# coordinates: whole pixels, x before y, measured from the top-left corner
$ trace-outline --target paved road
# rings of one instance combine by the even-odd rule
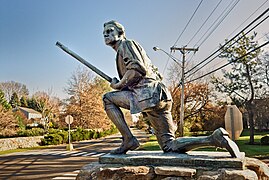
[[[73,143],[75,150],[73,151],[66,151],[66,146],[56,146],[45,149],[38,150],[34,150],[22,152],[5,155],[0,156],[0,180],[5,179],[16,180],[29,179],[33,180],[40,179],[38,180],[49,179],[59,179],[63,180],[65,179],[74,180],[79,171],[83,166],[92,162],[98,161],[98,157],[103,155],[107,153],[112,149],[118,147],[121,141],[120,138],[120,134],[116,134],[102,139],[79,142],[80,143]],[[143,132],[136,130],[132,129],[137,138],[142,142],[147,140],[148,135]],[[269,160],[266,159],[261,160],[265,162],[269,165]]]
[[[98,161],[98,157],[103,155],[107,153],[112,149],[116,148],[121,142],[120,138],[120,134],[116,134],[102,139],[79,142],[80,143],[73,143],[75,150],[73,151],[65,151],[66,146],[56,146],[48,148],[49,149],[34,150],[16,153],[0,156],[0,179],[8,179],[12,180],[29,179],[33,180],[38,179],[75,179],[75,178],[82,166],[83,166],[92,162]],[[147,134],[143,132],[138,130],[132,129],[133,132],[140,141],[146,141],[148,136]]]

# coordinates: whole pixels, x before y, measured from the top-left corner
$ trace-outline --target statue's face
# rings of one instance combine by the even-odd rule
[[[120,40],[120,36],[119,33],[116,28],[112,25],[106,25],[104,28],[103,34],[104,36],[104,40],[106,45],[113,45],[118,41]]]

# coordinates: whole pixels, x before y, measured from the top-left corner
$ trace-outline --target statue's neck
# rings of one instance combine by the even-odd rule
[[[110,46],[117,52],[118,48],[122,41],[123,40],[120,40],[116,42],[116,43]]]

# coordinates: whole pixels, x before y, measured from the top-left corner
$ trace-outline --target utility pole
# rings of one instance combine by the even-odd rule
[[[182,53],[183,57],[182,64],[182,74],[181,81],[180,83],[182,87],[181,90],[181,98],[180,115],[180,126],[179,128],[180,132],[180,136],[183,137],[183,133],[184,133],[183,129],[184,125],[184,89],[185,73],[185,58],[186,58],[185,56],[186,52],[194,51],[194,52],[198,51],[198,48],[189,48],[185,47],[179,48],[173,46],[173,47],[170,48],[171,52],[173,50],[175,50],[173,51],[178,50]]]

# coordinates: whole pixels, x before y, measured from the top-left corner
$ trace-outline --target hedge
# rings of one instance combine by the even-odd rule
[[[89,140],[94,139],[100,138],[109,135],[114,134],[118,132],[117,128],[115,126],[111,126],[111,128],[107,130],[102,131],[82,129],[83,128],[78,128],[70,133],[72,142],[77,141]],[[44,138],[41,139],[41,145],[56,145],[66,143],[68,143],[68,131],[63,130],[59,130],[51,129],[50,131],[49,129],[49,134],[45,135]]]

